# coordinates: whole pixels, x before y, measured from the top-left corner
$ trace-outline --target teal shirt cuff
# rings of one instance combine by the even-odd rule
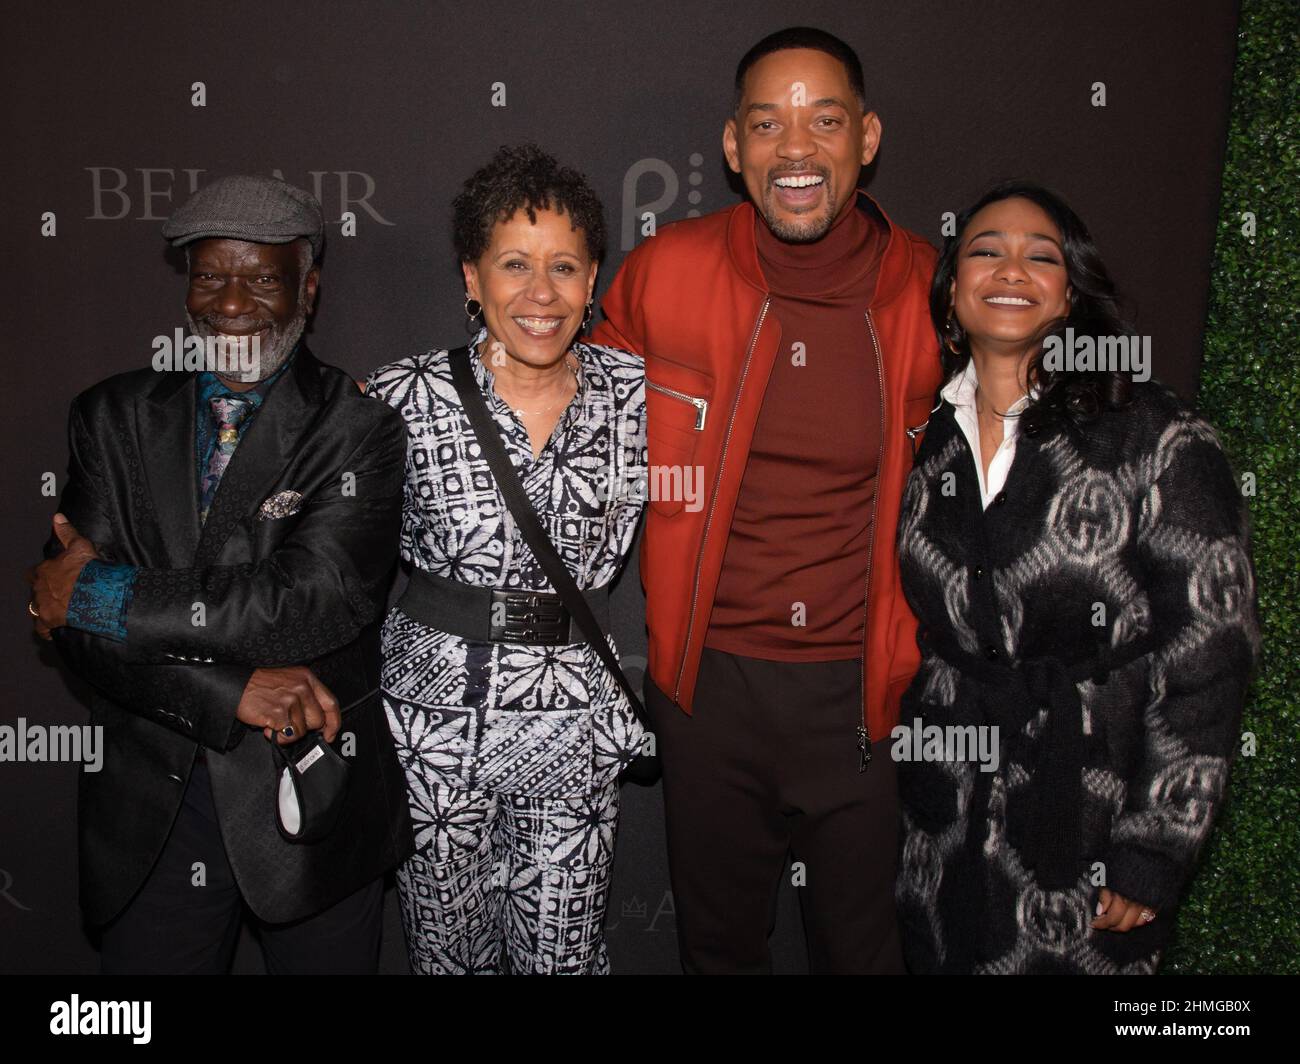
[[[131,600],[136,579],[136,567],[131,565],[117,565],[91,559],[83,568],[74,586],[68,606],[66,620],[69,626],[94,634],[119,641],[126,641],[126,616]]]

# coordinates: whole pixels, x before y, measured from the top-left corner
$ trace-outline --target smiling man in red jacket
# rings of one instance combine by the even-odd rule
[[[646,699],[662,761],[670,869],[683,967],[689,972],[766,972],[777,890],[791,850],[814,972],[902,972],[893,898],[897,820],[894,767],[887,750],[899,700],[918,664],[914,620],[901,594],[894,538],[903,484],[940,375],[937,344],[927,311],[934,250],[921,238],[894,225],[856,183],[880,146],[881,122],[867,107],[860,61],[850,46],[820,29],[791,28],[759,41],[737,66],[735,108],[722,137],[728,165],[743,178],[749,200],[711,215],[666,226],[629,255],[607,294],[595,341],[635,350],[646,358],[650,495],[641,562],[650,635]]]

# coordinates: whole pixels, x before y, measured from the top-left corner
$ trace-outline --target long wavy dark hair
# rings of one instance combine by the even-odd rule
[[[1077,371],[1047,370],[1043,364],[1043,345],[1051,335],[1063,335],[1066,328],[1073,328],[1075,336],[1129,336],[1134,332],[1121,310],[1115,286],[1084,223],[1057,194],[1032,182],[1014,181],[997,185],[957,215],[955,233],[947,238],[936,267],[930,294],[931,317],[939,339],[945,384],[965,370],[970,358],[969,340],[954,314],[950,290],[956,274],[959,249],[971,217],[990,204],[1013,198],[1023,198],[1036,204],[1052,219],[1061,234],[1066,273],[1072,294],[1067,315],[1048,323],[1031,342],[1035,347],[1028,365],[1028,379],[1038,385],[1038,395],[1019,415],[1020,430],[1032,435],[1053,423],[1081,427],[1094,420],[1103,410],[1122,407],[1131,395],[1131,377],[1116,370]]]

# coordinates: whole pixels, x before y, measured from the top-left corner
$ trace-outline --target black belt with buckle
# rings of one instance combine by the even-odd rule
[[[472,586],[415,568],[406,589],[397,602],[397,608],[413,619],[429,627],[473,641],[541,645],[562,645],[587,642],[558,593]],[[604,631],[609,631],[609,586],[583,590],[583,595]]]

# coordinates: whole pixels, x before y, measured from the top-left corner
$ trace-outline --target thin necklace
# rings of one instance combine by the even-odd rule
[[[501,396],[507,403],[517,417],[530,416],[536,416],[550,412],[557,405],[562,401],[570,401],[571,397],[567,400],[558,398],[540,410],[525,410],[524,408],[511,405],[505,396]],[[580,384],[576,367],[568,361],[569,352],[565,353],[565,364],[574,378],[575,384]],[[496,394],[500,395],[499,380],[493,373],[494,382],[498,385]]]
[[[975,395],[975,404],[978,417],[988,412],[998,419],[1005,420],[1008,415],[999,411],[994,407],[987,403],[981,403],[982,395],[977,388]]]

